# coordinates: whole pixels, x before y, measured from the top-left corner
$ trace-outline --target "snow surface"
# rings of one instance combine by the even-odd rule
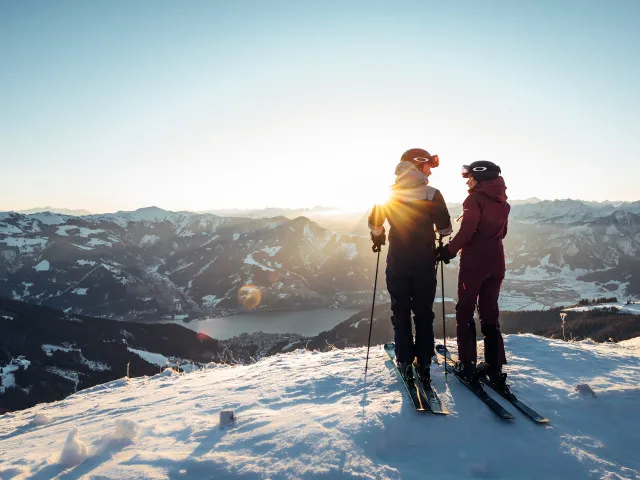
[[[0,241],[1,243],[5,243],[8,247],[17,247],[23,253],[33,253],[35,248],[44,249],[49,239],[40,237],[34,238],[12,237],[1,238]]]
[[[266,253],[270,256],[274,256],[276,254],[280,251],[282,247],[280,246],[276,246],[272,247],[265,247],[260,250]]]
[[[169,362],[168,358],[160,354],[155,353],[141,350],[135,349],[128,347],[129,351],[137,355],[144,360],[151,364],[156,365],[162,367],[166,366]]]
[[[613,308],[625,313],[640,315],[640,303],[634,302],[628,304],[621,302],[612,302],[610,303],[602,303],[594,305],[587,305],[563,309],[563,311],[569,311],[584,312],[592,310],[609,309]]]
[[[212,308],[216,307],[224,298],[219,298],[215,295],[207,295],[202,297],[202,302],[203,306],[204,306]]]
[[[208,368],[184,375],[167,370],[158,376],[119,380],[78,392],[62,401],[0,416],[0,478],[172,479],[233,478],[275,478],[464,479],[470,478],[537,479],[640,478],[640,460],[637,455],[640,412],[640,342],[629,341],[619,345],[584,342],[567,343],[529,335],[506,336],[509,364],[506,368],[514,391],[551,420],[549,427],[535,425],[502,399],[498,400],[517,416],[514,423],[501,422],[453,377],[445,381],[441,366],[432,366],[434,384],[451,415],[440,417],[415,412],[402,389],[395,372],[380,346],[372,347],[367,378],[363,375],[366,348],[312,352],[301,350],[264,359],[253,365],[232,367],[211,364]],[[237,419],[234,425],[221,429],[218,422],[220,410],[233,410]],[[598,396],[584,396],[575,390],[578,384],[588,384]],[[37,425],[43,414],[51,421]]]
[[[91,260],[87,260],[81,259],[80,260],[76,260],[76,262],[77,264],[82,266],[86,265],[95,266],[96,264],[96,262]]]
[[[0,393],[4,392],[6,388],[15,386],[15,380],[14,373],[22,367],[26,370],[30,365],[32,363],[23,356],[19,356],[18,358],[12,358],[9,363],[0,369]]]
[[[0,220],[0,234],[8,235],[15,234],[19,234],[17,235],[23,234],[22,230],[15,226],[11,224],[7,224],[6,222],[1,222]]]
[[[61,215],[49,212],[42,212],[25,216],[31,219],[35,219],[39,221],[45,225],[58,225],[66,223],[70,216],[65,215]]]
[[[50,263],[46,260],[43,260],[33,267],[36,271],[49,271],[50,267]]]
[[[63,346],[47,344],[43,344],[41,347],[42,349],[48,357],[52,356],[54,352],[58,351],[69,352],[81,352],[81,350],[75,347]]]
[[[151,246],[156,244],[160,239],[159,235],[153,234],[145,234],[141,239],[139,244],[139,248],[145,245],[147,245]]]
[[[67,345],[63,346],[47,344],[43,344],[41,347],[42,349],[48,357],[52,356],[54,352],[59,351],[68,353],[73,352],[77,352],[80,360],[82,364],[95,371],[106,371],[112,369],[109,365],[102,362],[90,360],[83,356],[82,350],[74,346],[69,346]],[[76,372],[58,369],[53,372],[68,379],[70,374],[77,381],[77,376]],[[71,373],[64,373],[69,372]]]
[[[274,271],[274,269],[260,263],[253,259],[252,254],[248,254],[243,263],[249,265],[253,265],[258,267],[264,271]]]
[[[345,257],[347,260],[351,260],[357,256],[358,254],[356,245],[353,243],[343,243],[339,245],[343,249]]]

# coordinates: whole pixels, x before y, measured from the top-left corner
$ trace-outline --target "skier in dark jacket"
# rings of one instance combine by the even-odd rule
[[[368,218],[374,252],[379,252],[386,239],[384,221],[389,221],[389,247],[386,272],[387,288],[391,298],[392,320],[396,349],[396,361],[403,376],[411,381],[413,377],[412,364],[417,356],[416,371],[426,387],[430,384],[430,365],[434,350],[433,305],[436,290],[435,255],[435,239],[434,224],[441,235],[449,235],[452,231],[449,213],[441,193],[436,189],[428,185],[428,178],[431,174],[431,169],[439,165],[438,155],[431,155],[424,149],[410,149],[403,154],[395,170],[396,180],[391,190],[390,200],[383,205],[376,205]],[[413,311],[415,330],[415,343],[413,338],[411,316]]]
[[[506,375],[502,371],[502,365],[506,363],[506,359],[502,335],[500,329],[498,299],[505,272],[505,259],[502,240],[507,235],[508,217],[511,206],[507,203],[506,188],[500,167],[489,161],[477,161],[463,167],[462,175],[467,181],[469,196],[464,200],[461,228],[449,244],[437,248],[438,259],[447,263],[461,250],[458,283],[458,299],[456,307],[457,339],[460,363],[459,367],[468,380],[477,382],[480,375],[485,375],[500,388],[506,388]],[[473,315],[477,304],[484,341],[484,362],[476,367],[476,328]]]

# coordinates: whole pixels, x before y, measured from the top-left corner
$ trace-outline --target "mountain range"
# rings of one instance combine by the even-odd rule
[[[322,306],[362,306],[370,302],[376,259],[370,250],[365,213],[340,214],[339,223],[354,227],[336,232],[309,218],[277,216],[251,218],[187,212],[170,212],[153,206],[130,212],[77,216],[50,213],[22,214],[12,212],[0,213],[0,296],[44,305],[74,313],[118,319],[189,319],[225,315],[254,308],[301,309]],[[617,204],[558,200],[521,203],[513,206],[505,246],[508,269],[501,296],[502,310],[531,310],[576,303],[579,299],[613,295],[623,299],[640,296],[640,201]],[[455,297],[457,258],[447,267],[444,286],[448,297]],[[382,272],[378,292],[382,301],[388,300]],[[460,205],[449,205],[453,217],[459,213]],[[328,224],[333,215],[320,208]],[[383,272],[386,250],[380,258]]]

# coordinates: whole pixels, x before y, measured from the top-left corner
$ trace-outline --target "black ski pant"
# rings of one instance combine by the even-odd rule
[[[434,339],[433,322],[434,318],[433,307],[437,283],[434,264],[424,265],[420,268],[415,265],[403,268],[392,263],[387,263],[386,273],[387,287],[391,298],[392,321],[398,363],[411,363],[416,356],[421,365],[430,365],[434,350]],[[412,331],[412,312],[415,331],[415,342]]]

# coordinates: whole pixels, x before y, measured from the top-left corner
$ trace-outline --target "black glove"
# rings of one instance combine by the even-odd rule
[[[386,234],[384,230],[383,230],[381,234],[377,235],[374,235],[372,231],[371,235],[371,239],[373,243],[372,250],[375,254],[381,251],[381,246],[386,244]]]
[[[445,264],[449,264],[451,259],[455,257],[455,255],[451,255],[450,251],[446,245],[442,245],[436,248],[436,260],[437,262],[441,261],[445,263]]]

